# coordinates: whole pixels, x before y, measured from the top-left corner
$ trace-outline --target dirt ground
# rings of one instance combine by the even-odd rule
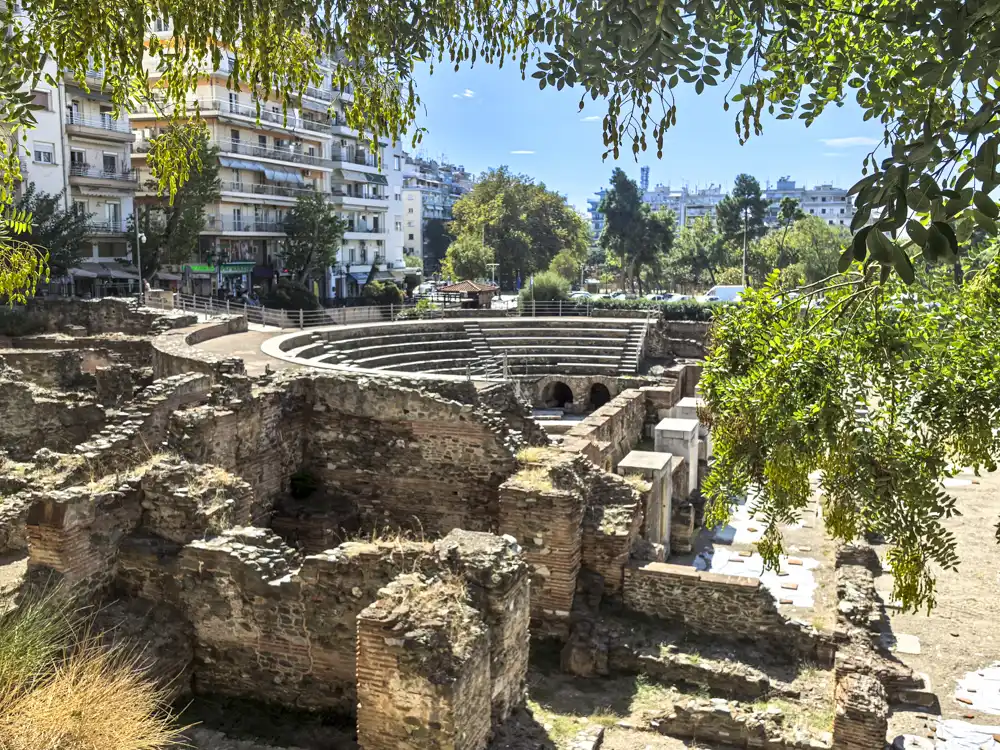
[[[937,577],[937,605],[929,615],[925,612],[904,614],[897,609],[888,608],[893,635],[907,634],[919,637],[921,653],[916,655],[897,653],[898,658],[913,669],[930,676],[932,689],[939,697],[942,717],[953,719],[963,719],[972,723],[998,725],[1000,717],[971,710],[954,699],[955,683],[968,672],[983,668],[1000,659],[1000,548],[995,537],[995,529],[1000,516],[1000,472],[979,477],[966,473],[957,478],[973,482],[962,486],[949,486],[945,489],[957,499],[957,507],[963,515],[943,522],[955,535],[960,566],[954,571],[939,571]],[[890,717],[890,739],[903,732],[926,734],[933,729],[933,712],[899,711]],[[891,575],[884,573],[875,582],[884,602],[889,602],[892,585]],[[879,555],[884,556],[885,548],[879,547]]]

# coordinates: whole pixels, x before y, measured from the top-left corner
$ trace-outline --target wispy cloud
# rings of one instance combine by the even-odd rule
[[[821,139],[821,142],[828,147],[833,148],[846,148],[862,146],[876,146],[880,141],[876,138],[860,136],[846,137],[825,139]]]
[[[463,92],[459,93],[455,93],[451,96],[456,99],[465,98],[472,98],[475,96],[475,92],[473,90],[466,88]]]
[[[592,116],[587,116],[580,118],[580,122],[589,122],[602,121],[603,117],[599,115],[590,115]]]
[[[509,153],[513,155],[530,155],[536,152],[533,150],[511,150]]]
[[[842,158],[846,155],[842,152],[824,152],[823,155],[824,157],[837,158]]]

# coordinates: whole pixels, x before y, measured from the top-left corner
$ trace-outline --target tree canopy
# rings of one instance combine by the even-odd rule
[[[471,191],[454,204],[452,211],[454,219],[447,228],[456,239],[448,249],[447,257],[452,259],[451,269],[457,278],[472,278],[488,276],[488,272],[474,274],[481,264],[472,268],[462,267],[470,273],[460,273],[455,258],[468,256],[477,243],[487,249],[476,253],[477,263],[498,262],[497,277],[503,287],[512,288],[518,275],[525,280],[530,274],[546,270],[558,253],[567,252],[582,262],[586,258],[589,242],[589,230],[584,220],[562,197],[524,175],[515,175],[506,166],[484,172]]]
[[[37,192],[34,183],[29,183],[16,204],[16,209],[32,216],[30,232],[16,234],[14,239],[44,248],[48,251],[48,265],[53,275],[64,276],[69,269],[79,265],[87,231],[87,223],[91,216],[83,212],[64,209],[64,195]]]
[[[210,145],[207,132],[195,125],[177,124],[170,129],[184,128],[188,131],[182,138],[190,142],[193,149],[192,168],[188,179],[171,195],[164,191],[154,201],[136,201],[140,232],[145,236],[140,249],[143,277],[150,278],[163,264],[186,264],[198,246],[199,236],[205,225],[205,206],[218,199],[220,193],[219,170],[215,147]],[[161,154],[156,143],[162,136],[155,136],[149,158],[151,168]],[[145,186],[148,191],[155,194],[161,189],[157,180],[148,180]],[[134,237],[135,217],[129,217],[128,226],[129,237]]]
[[[764,197],[758,180],[752,176],[744,173],[736,177],[733,191],[718,204],[716,211],[717,221],[721,232],[727,240],[737,242],[742,245],[745,233],[747,242],[760,238],[766,233],[765,216],[769,203]]]
[[[963,233],[975,225],[994,235],[1000,213],[989,195],[999,183],[1000,95],[993,83],[998,65],[992,29],[997,0],[969,4],[958,0],[886,0],[876,6],[857,0],[815,4],[705,2],[672,5],[645,0],[635,2],[457,0],[385,1],[376,9],[348,0],[276,0],[265,5],[249,5],[238,0],[176,0],[157,6],[142,0],[110,0],[97,11],[88,4],[35,0],[0,7],[0,25],[9,30],[0,53],[0,118],[13,137],[0,139],[0,202],[6,223],[25,222],[10,211],[18,168],[15,143],[33,123],[31,88],[57,68],[87,87],[87,70],[102,69],[104,90],[119,114],[137,102],[149,103],[180,119],[191,115],[186,101],[204,69],[219,69],[228,55],[228,84],[287,107],[324,77],[323,60],[335,60],[333,83],[355,93],[346,110],[347,125],[391,141],[409,131],[418,142],[423,129],[412,128],[420,101],[412,76],[419,60],[458,69],[464,65],[515,63],[541,87],[577,88],[580,109],[599,97],[606,109],[603,125],[606,155],[619,156],[623,148],[637,154],[653,143],[661,156],[665,134],[678,120],[675,89],[688,84],[700,95],[706,88],[728,84],[725,108],[736,105],[735,126],[741,142],[761,132],[766,116],[812,123],[829,106],[853,97],[868,118],[884,125],[884,141],[865,159],[866,178],[853,188],[858,208],[855,231],[875,215],[886,252],[868,257],[864,238],[853,244],[849,258],[862,258],[911,278],[909,256],[918,246],[927,259],[952,261]],[[172,192],[185,180],[193,157],[179,130],[165,140],[156,179]],[[4,286],[35,278],[45,262],[19,245],[3,241]],[[171,37],[146,39],[147,31],[160,14],[170,17]],[[891,251],[905,227],[914,247]],[[160,76],[154,90],[143,66],[148,63]]]
[[[284,227],[287,237],[281,254],[285,267],[290,270],[296,284],[304,284],[314,274],[336,263],[336,257],[342,243],[347,223],[338,216],[335,209],[320,192],[299,195],[295,205],[286,217]]]
[[[457,281],[466,279],[473,280],[485,278],[489,273],[488,264],[495,262],[492,248],[482,243],[481,239],[465,233],[449,245],[441,267],[441,271],[444,277]]]

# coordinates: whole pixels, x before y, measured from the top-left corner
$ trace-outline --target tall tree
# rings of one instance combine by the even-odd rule
[[[645,215],[638,184],[627,176],[623,170],[617,168],[613,171],[610,181],[611,188],[605,193],[597,210],[605,216],[604,226],[599,241],[604,249],[615,256],[620,275],[620,282],[623,288],[632,267],[632,260],[638,251],[645,231]]]
[[[764,235],[766,231],[765,216],[769,202],[764,198],[759,182],[752,176],[744,173],[737,176],[733,191],[717,205],[716,213],[720,229],[725,238],[740,248],[743,256],[743,284],[748,283],[746,268],[749,261],[748,254],[750,242]]]
[[[423,228],[423,239],[424,247],[419,250],[423,253],[424,268],[425,274],[433,274],[439,272],[452,237],[447,233],[445,219],[427,219]]]
[[[465,239],[469,248],[473,239],[490,248],[498,265],[497,276],[504,288],[512,288],[518,275],[523,279],[529,275],[546,269],[554,257],[562,251],[568,251],[582,258],[586,256],[587,246],[585,222],[566,202],[563,197],[546,189],[544,184],[536,183],[529,177],[513,174],[506,166],[484,172],[471,191],[462,197],[453,207],[454,218],[447,230],[458,239]]]
[[[298,196],[295,205],[286,218],[284,228],[287,236],[282,254],[284,264],[291,272],[295,283],[302,285],[328,267],[335,265],[347,225],[337,214],[333,206],[322,193],[317,192]]]
[[[699,216],[689,225],[682,228],[666,259],[666,274],[675,280],[686,284],[703,285],[715,285],[717,281],[716,276],[719,270],[730,263],[729,250],[723,237],[717,230],[713,220],[710,216]]]
[[[483,244],[481,240],[473,235],[464,234],[449,245],[442,267],[442,275],[454,281],[483,279],[489,275],[488,263],[494,263],[494,253],[491,247]]]
[[[15,234],[13,239],[32,244],[48,253],[48,265],[53,276],[64,276],[70,268],[78,266],[85,243],[90,215],[76,210],[65,210],[64,205],[64,195],[37,192],[34,183],[29,183],[16,205],[16,210],[32,215],[30,232]]]
[[[644,204],[642,229],[643,233],[637,250],[632,259],[631,275],[636,280],[639,294],[643,293],[645,280],[645,288],[662,285],[668,257],[674,242],[676,224],[674,214],[669,211],[652,212]]]
[[[189,262],[197,256],[199,237],[205,226],[205,207],[219,198],[220,192],[218,173],[217,147],[211,146],[206,129],[194,125],[176,125],[167,130],[168,138],[186,140],[190,145],[192,167],[188,178],[173,195],[163,191],[153,201],[135,202],[140,231],[145,237],[140,247],[143,277],[149,278],[162,266],[167,264],[180,265]],[[151,167],[158,166],[161,159],[170,157],[162,149],[162,136],[153,137],[148,159]],[[148,180],[145,188],[155,195],[161,188],[156,180]],[[129,237],[135,237],[135,216],[128,218]]]
[[[755,244],[752,249],[753,255],[760,258],[753,279],[759,284],[771,270],[776,268],[781,271],[780,280],[782,286],[790,288],[806,284],[813,284],[836,273],[840,256],[852,239],[845,228],[832,226],[818,216],[806,216],[784,228],[771,232]]]

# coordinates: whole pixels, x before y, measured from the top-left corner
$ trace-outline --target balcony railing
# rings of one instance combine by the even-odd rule
[[[325,101],[332,101],[333,98],[333,94],[332,90],[324,90],[314,87],[307,87],[305,94],[308,96]]]
[[[218,139],[214,142],[222,152],[239,154],[244,155],[318,166],[329,166],[329,160],[318,156],[305,154],[290,148],[275,149],[261,146],[238,140]]]
[[[107,170],[85,164],[71,164],[70,169],[70,176],[98,178],[103,179],[107,179],[133,183],[137,182],[137,175],[135,171],[131,170]]]
[[[126,121],[116,120],[109,116],[87,117],[76,114],[66,114],[66,125],[74,125],[106,130],[126,134],[131,134],[131,129],[130,124]]]
[[[95,233],[123,233],[127,231],[126,223],[122,221],[98,220],[88,220],[86,224],[87,231]]]
[[[260,220],[252,218],[244,219],[225,219],[211,215],[206,218],[205,229],[209,231],[221,231],[270,233],[285,232],[283,222]]]
[[[349,222],[345,230],[347,232],[382,234],[387,231],[385,227],[376,227],[361,223],[351,223]]]
[[[282,113],[263,108],[258,114],[256,106],[235,103],[217,99],[201,99],[186,101],[186,111],[193,112],[196,108],[203,113],[216,111],[222,114],[234,114],[252,119],[259,118],[261,122],[272,123],[291,130],[298,129],[327,134],[332,133],[331,123],[306,119],[289,114],[286,118]],[[132,114],[144,114],[167,115],[172,113],[175,108],[162,102],[155,107],[149,104],[140,104],[132,107]],[[345,123],[333,121],[333,125]]]
[[[377,166],[376,160],[374,155],[342,149],[333,151],[333,160],[368,166],[373,167]]]
[[[332,195],[336,197],[343,197],[360,199],[364,200],[387,201],[389,200],[388,195],[372,194],[355,194],[343,189],[342,187],[335,187],[331,189]]]
[[[266,184],[256,184],[243,182],[223,181],[221,184],[221,191],[248,193],[258,195],[268,195],[294,198],[303,195],[307,195],[315,193],[315,189],[310,187],[297,188]]]

